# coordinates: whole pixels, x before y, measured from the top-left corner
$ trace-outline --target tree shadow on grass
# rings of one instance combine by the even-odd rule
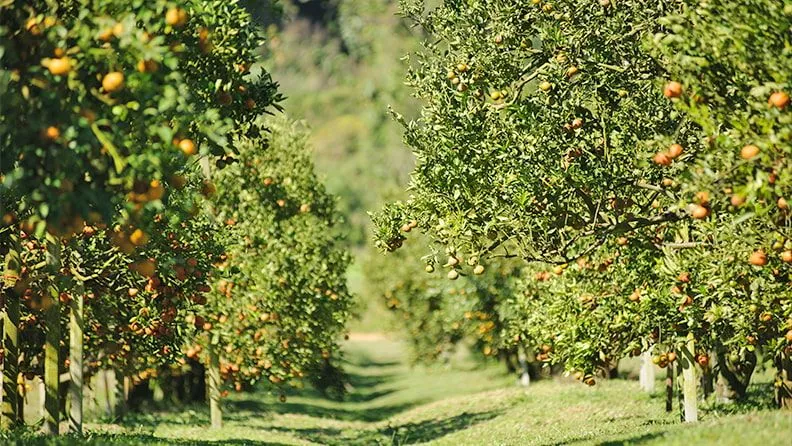
[[[372,430],[362,430],[346,432],[335,428],[314,428],[292,429],[278,427],[274,429],[294,435],[302,439],[330,446],[351,445],[392,444],[396,445],[422,443],[437,439],[499,416],[501,411],[489,411],[474,413],[464,413],[444,419],[434,419],[413,423],[407,423],[399,425],[389,425],[380,429]]]
[[[349,421],[376,422],[381,421],[423,403],[423,401],[418,400],[402,404],[375,406],[369,406],[353,409],[323,406],[306,402],[290,402],[269,404],[263,401],[255,400],[239,400],[225,402],[229,414],[243,411],[256,413],[261,415],[268,414],[295,414],[304,415],[316,418],[322,418]]]

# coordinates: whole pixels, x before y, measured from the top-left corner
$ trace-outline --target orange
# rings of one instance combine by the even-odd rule
[[[43,138],[47,140],[52,141],[56,140],[60,135],[60,132],[58,128],[54,126],[49,126],[44,130],[42,134]]]
[[[129,237],[130,242],[136,246],[140,246],[145,245],[148,241],[148,236],[140,229],[135,229]]]
[[[115,71],[117,72],[111,72],[105,75],[102,80],[102,86],[105,91],[109,93],[116,92],[124,88],[124,77],[123,73]]]
[[[772,106],[780,109],[784,109],[790,102],[790,98],[788,94],[784,92],[780,91],[779,92],[775,92],[771,94],[768,100],[768,104]]]
[[[152,73],[158,71],[158,65],[156,61],[150,60],[140,60],[137,64],[137,70],[142,73]]]
[[[666,153],[657,153],[653,158],[653,160],[656,164],[664,166],[668,166],[671,164],[672,160]]]
[[[753,145],[745,145],[740,152],[740,157],[746,160],[752,159],[759,154],[760,150],[757,146]]]
[[[695,205],[691,208],[690,215],[695,219],[703,219],[707,218],[710,214],[710,210],[702,205]]]
[[[768,260],[766,255],[761,249],[752,253],[749,257],[749,263],[756,266],[762,266],[766,265]]]
[[[196,147],[193,141],[189,139],[182,139],[178,144],[179,147],[186,156],[191,156],[197,153]]]
[[[72,64],[71,60],[67,57],[59,57],[50,60],[47,67],[52,74],[58,76],[62,76],[68,74],[72,68]]]
[[[674,81],[670,81],[664,86],[663,94],[668,98],[676,98],[682,95],[683,88],[680,82]]]
[[[164,194],[164,188],[162,184],[159,180],[152,180],[150,183],[148,192],[147,193],[147,197],[150,202],[156,200],[161,199]]]
[[[180,8],[170,8],[166,13],[165,18],[166,24],[175,27],[181,27],[185,25],[189,18],[189,16],[186,11]]]
[[[792,250],[784,250],[780,255],[781,260],[786,263],[792,263]]]
[[[669,148],[667,153],[670,158],[674,159],[680,156],[683,152],[683,147],[679,144],[672,144]]]

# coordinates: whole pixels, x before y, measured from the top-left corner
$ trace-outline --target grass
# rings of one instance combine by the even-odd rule
[[[760,444],[764,446],[787,444],[792,435],[792,414],[771,409],[762,404],[770,399],[767,385],[754,386],[749,403],[729,406],[703,405],[702,421],[694,425],[679,423],[677,413],[666,414],[661,394],[651,395],[640,392],[635,381],[611,380],[590,388],[562,379],[538,381],[526,389],[514,386],[513,378],[504,375],[499,367],[480,367],[463,357],[457,357],[450,368],[410,368],[403,362],[404,354],[401,343],[376,336],[353,336],[346,346],[353,389],[345,402],[327,401],[309,389],[290,396],[286,403],[279,403],[268,393],[232,394],[225,402],[225,426],[218,430],[208,430],[208,410],[203,405],[177,411],[130,416],[123,425],[89,424],[87,438],[46,439],[30,433],[15,433],[14,437],[0,437],[0,443],[28,445],[126,444],[167,445],[293,445],[316,444],[339,445],[393,445],[423,443],[442,445],[472,444],[537,445],[584,444],[621,445]]]

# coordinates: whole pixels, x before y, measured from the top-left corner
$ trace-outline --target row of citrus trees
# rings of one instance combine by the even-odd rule
[[[699,2],[678,0],[580,2],[483,0],[425,10],[421,2],[404,2],[403,11],[433,37],[414,58],[407,80],[424,105],[421,119],[401,122],[417,160],[407,201],[391,203],[375,216],[377,246],[389,252],[400,248],[416,227],[442,247],[424,258],[429,272],[442,269],[449,279],[484,273],[502,259],[519,258],[530,264],[499,296],[500,338],[535,350],[538,359],[561,364],[586,383],[594,384],[597,369],[609,369],[620,358],[652,349],[660,366],[676,365],[681,372],[685,419],[695,421],[698,374],[709,375],[715,365],[732,392],[743,395],[758,356],[777,365],[776,395],[779,405],[792,407],[792,227],[787,200],[792,190],[792,171],[786,157],[792,152],[792,56],[789,52],[792,6],[768,0]]]
[[[238,389],[264,379],[274,387],[298,385],[303,377],[324,367],[330,359],[347,316],[350,299],[343,277],[349,258],[337,243],[335,202],[315,177],[304,131],[281,119],[261,120],[260,115],[278,107],[277,86],[265,71],[253,67],[262,39],[239,3],[209,0],[135,2],[96,0],[87,2],[38,0],[0,4],[3,19],[0,28],[0,193],[3,217],[0,244],[5,259],[3,269],[2,421],[4,429],[23,423],[24,377],[43,376],[45,391],[45,431],[57,435],[63,410],[67,410],[71,431],[81,432],[83,385],[96,372],[109,369],[135,383],[153,377],[159,368],[192,359],[206,364],[213,426],[221,425],[220,401],[225,384]]]

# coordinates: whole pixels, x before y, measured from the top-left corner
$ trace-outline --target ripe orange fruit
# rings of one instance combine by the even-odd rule
[[[691,216],[695,219],[704,219],[710,215],[710,211],[707,207],[697,204],[692,206],[690,212]]]
[[[480,275],[484,273],[485,269],[486,268],[482,265],[476,265],[473,270],[473,273],[476,275]]]
[[[678,276],[677,280],[683,283],[689,283],[690,281],[690,274],[687,272],[683,272]]]
[[[136,246],[140,246],[144,245],[148,242],[148,238],[147,234],[140,229],[135,229],[129,237],[130,242]]]
[[[676,98],[682,95],[683,88],[680,82],[674,81],[669,81],[665,86],[663,92],[664,96],[668,98]]]
[[[629,295],[628,299],[633,302],[637,302],[640,301],[641,297],[641,291],[640,289],[636,289]]]
[[[780,109],[784,109],[790,102],[790,98],[788,94],[782,91],[772,93],[768,99],[768,104],[772,106]]]
[[[248,98],[245,102],[245,107],[249,110],[253,110],[255,109],[257,104],[256,104],[255,100]]]
[[[786,341],[792,343],[792,330],[790,330],[786,332],[785,337]]]
[[[166,13],[165,18],[166,24],[177,28],[181,27],[185,25],[189,18],[188,13],[184,9],[180,8],[170,8]]]
[[[672,144],[669,148],[667,153],[670,158],[674,159],[680,156],[683,152],[683,147],[679,144]]]
[[[672,160],[666,153],[657,153],[653,158],[653,160],[656,164],[664,166],[668,166],[671,164]]]
[[[704,367],[708,366],[709,362],[709,358],[708,356],[704,354],[699,354],[696,359],[698,364],[702,367]]]
[[[155,73],[158,69],[158,63],[153,60],[139,60],[136,67],[139,72],[144,73]]]
[[[779,208],[780,209],[785,210],[789,208],[788,202],[782,197],[780,197],[777,201],[777,205]]]
[[[434,267],[431,265],[426,265],[425,267],[425,271],[428,273],[433,273],[434,271]]]
[[[132,263],[131,268],[140,274],[145,277],[151,277],[155,275],[156,271],[156,262],[152,259],[148,259]]]
[[[578,67],[574,66],[570,66],[566,71],[565,73],[567,77],[571,77],[578,73],[579,73],[579,71]]]
[[[668,354],[667,352],[666,358],[669,363],[674,362],[677,356],[675,352],[669,352]]]
[[[71,71],[72,67],[72,63],[70,58],[66,57],[58,57],[50,60],[47,67],[52,74],[58,76],[63,76],[67,74]]]
[[[116,92],[124,88],[124,77],[123,73],[115,71],[117,72],[111,72],[105,75],[102,80],[102,86],[105,91],[109,93]]]
[[[114,37],[113,28],[107,28],[101,31],[100,31],[98,35],[97,36],[98,39],[105,42],[109,42]]]
[[[745,203],[745,196],[739,194],[735,194],[731,196],[730,201],[733,207],[738,207]]]
[[[762,266],[766,265],[768,261],[767,256],[762,250],[757,250],[752,253],[749,257],[749,263],[756,266]]]
[[[448,279],[453,280],[454,280],[458,279],[459,275],[459,273],[455,270],[450,270],[447,275]]]
[[[60,132],[58,128],[54,126],[50,126],[48,127],[42,131],[42,138],[46,140],[53,141],[57,139],[60,135]]]
[[[745,145],[740,152],[740,157],[746,160],[752,159],[759,154],[760,150],[757,146],[753,145]]]
[[[549,91],[552,87],[552,85],[551,83],[547,81],[544,81],[539,84],[539,89],[545,92]]]
[[[159,180],[152,180],[150,183],[148,192],[147,193],[147,199],[150,201],[161,199],[164,194],[164,188],[162,184]]]
[[[780,255],[781,260],[786,263],[792,263],[792,250],[784,250]]]
[[[190,156],[197,154],[197,149],[193,141],[186,138],[179,141],[178,146],[182,151],[185,155]]]

